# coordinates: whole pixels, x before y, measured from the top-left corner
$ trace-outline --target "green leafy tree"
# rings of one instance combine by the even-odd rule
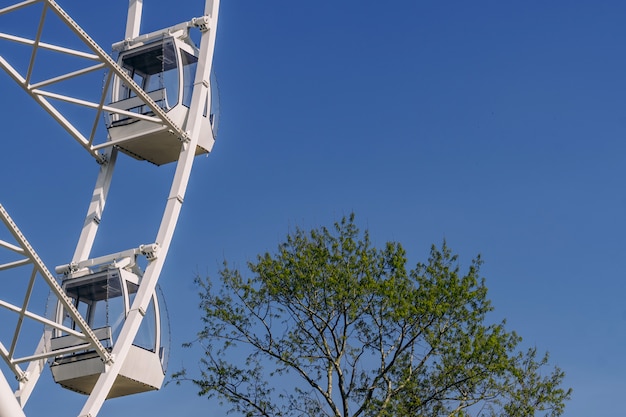
[[[405,252],[400,243],[388,243],[381,250],[372,246],[368,234],[359,232],[352,215],[335,224],[333,229],[295,230],[274,254],[266,253],[248,264],[250,278],[225,264],[220,273],[221,283],[215,290],[208,279],[199,279],[204,327],[196,340],[204,349],[198,377],[190,377],[184,370],[174,376],[178,381],[191,380],[199,389],[199,395],[218,398],[232,407],[230,411],[247,416],[332,416],[336,417],[381,416],[560,416],[572,390],[561,388],[564,374],[559,368],[547,369],[548,355],[538,357],[535,349],[520,351],[520,336],[505,329],[504,323],[491,323],[486,317],[492,310],[484,280],[479,276],[480,256],[474,260],[463,275],[457,260],[445,243],[440,249],[433,246],[428,261],[407,272]]]

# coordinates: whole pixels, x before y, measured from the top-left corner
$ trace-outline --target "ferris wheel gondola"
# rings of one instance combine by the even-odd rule
[[[188,121],[194,84],[198,65],[199,51],[189,35],[189,23],[184,23],[178,26],[117,43],[112,48],[119,54],[117,63],[149,96],[170,118],[174,122],[185,130]],[[110,106],[125,113],[106,113],[107,127],[110,140],[123,152],[135,158],[148,161],[158,165],[177,161],[180,155],[181,141],[168,127],[145,119],[137,119],[134,115],[153,116],[153,112],[122,78],[115,77],[109,92]],[[198,128],[200,133],[195,153],[197,155],[210,152],[217,136],[217,127],[216,100],[209,93],[204,101],[201,121]]]
[[[0,417],[23,417],[22,410],[43,370],[44,361],[48,361],[54,380],[63,387],[89,396],[79,415],[95,417],[106,399],[159,389],[164,379],[168,345],[164,339],[166,325],[161,298],[157,296],[157,283],[168,252],[184,198],[194,157],[211,151],[216,138],[217,126],[216,102],[211,87],[211,70],[220,0],[205,0],[205,12],[202,16],[166,29],[143,35],[139,33],[143,0],[130,0],[125,40],[112,46],[117,57],[111,57],[53,0],[26,0],[0,9],[0,17],[37,4],[43,6],[35,40],[0,32],[0,38],[31,46],[32,58],[23,74],[0,53],[0,67],[47,111],[99,163],[99,173],[76,248],[70,263],[56,268],[61,286],[42,262],[0,204],[0,219],[16,240],[16,244],[0,240],[0,247],[18,254],[25,259],[0,265],[0,272],[29,264],[35,265],[28,284],[28,295],[20,307],[0,299],[1,306],[21,315],[8,351],[0,340],[0,355],[20,382],[16,393],[8,392],[5,376],[0,371]],[[94,258],[91,254],[109,191],[118,152],[159,165],[176,162],[176,168],[161,221],[153,243]],[[37,54],[42,49],[97,63],[34,83],[32,76]],[[106,70],[105,88],[100,97],[93,101],[61,94],[48,88],[99,70]],[[90,49],[86,52],[42,42],[41,32],[50,10]],[[38,275],[42,277],[58,301],[53,319],[29,312],[30,291]],[[21,322],[27,318],[43,323],[47,329],[33,355],[17,358],[14,349],[22,329]],[[96,116],[89,133],[82,132],[53,104],[54,100],[95,110]],[[96,137],[97,126],[104,115],[107,139],[97,142]],[[200,29],[200,44],[196,46],[189,35],[191,29]]]
[[[89,273],[67,274],[68,269],[61,267],[66,273],[62,288],[107,350],[111,351],[117,340],[141,283],[142,274],[131,258],[127,257],[115,262],[89,269]],[[163,311],[163,300],[154,291],[136,337],[131,346],[116,380],[106,398],[114,398],[159,389],[163,382],[166,369],[169,339],[167,316]],[[50,367],[54,380],[63,387],[82,394],[91,394],[99,377],[105,370],[106,365],[96,351],[79,338],[60,329],[55,329],[50,340],[50,349],[55,355],[50,361]],[[76,328],[76,323],[63,305],[59,303],[56,310],[56,322],[67,328]]]

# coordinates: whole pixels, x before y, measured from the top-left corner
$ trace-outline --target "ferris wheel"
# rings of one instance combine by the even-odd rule
[[[55,382],[64,388],[87,395],[86,401],[78,416],[96,417],[106,399],[159,389],[165,377],[166,353],[160,321],[162,305],[156,291],[157,283],[167,255],[185,195],[194,157],[211,151],[216,138],[217,114],[211,88],[211,72],[220,0],[205,0],[204,14],[183,23],[143,35],[140,30],[143,0],[130,0],[124,39],[112,45],[113,54],[106,53],[54,0],[27,0],[0,7],[0,16],[16,15],[26,10],[36,12],[34,37],[0,31],[0,41],[27,47],[29,51],[23,65],[15,64],[0,46],[0,68],[62,126],[67,132],[93,159],[99,171],[86,216],[74,253],[67,264],[48,269],[4,207],[0,203],[0,229],[4,226],[6,234],[0,237],[0,277],[7,272],[24,284],[24,295],[20,303],[6,300],[0,288],[0,309],[16,315],[15,326],[5,339],[0,338],[0,356],[19,384],[13,388],[0,368],[0,417],[24,417],[23,409],[47,363]],[[121,248],[117,253],[93,257],[92,251],[109,191],[114,168],[119,153],[156,165],[176,164],[164,211],[154,240],[135,248]],[[17,354],[27,320],[43,325],[45,331],[29,355]],[[53,302],[52,314],[42,314],[30,304],[34,288],[42,282],[48,286]],[[70,29],[74,47],[48,41],[43,34],[51,20]],[[83,82],[95,74],[105,83],[96,97],[84,97],[80,90],[65,87],[76,81]],[[92,119],[76,123],[65,110],[69,105],[89,110]],[[55,72],[47,71],[46,58],[54,54]],[[199,34],[199,45],[194,44],[192,33]]]

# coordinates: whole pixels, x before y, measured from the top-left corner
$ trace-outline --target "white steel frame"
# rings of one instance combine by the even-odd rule
[[[163,109],[139,86],[129,76],[54,0],[28,0],[0,10],[0,16],[36,4],[43,4],[42,15],[38,23],[36,39],[29,39],[0,32],[0,38],[33,47],[31,57],[27,70],[20,72],[0,54],[0,68],[4,69],[13,79],[20,86],[36,101],[82,146],[95,158],[101,162],[106,161],[102,154],[103,149],[109,148],[114,144],[104,138],[101,142],[96,141],[96,133],[104,112],[126,116],[135,119],[144,120],[166,126],[182,140],[189,141],[188,133],[170,119]],[[85,67],[79,70],[74,70],[49,79],[32,83],[32,75],[37,64],[36,58],[39,51],[45,49],[85,60]],[[49,88],[67,80],[79,78],[96,71],[107,71],[105,86],[98,101],[90,101],[53,92]],[[114,75],[119,77],[153,112],[154,116],[143,115],[105,105],[107,90]],[[41,37],[49,12],[54,13],[77,37],[85,46],[86,51],[82,51],[42,42]],[[54,105],[52,100],[59,100],[96,111],[90,130],[86,132],[81,130],[73,123]],[[138,34],[142,0],[130,0],[127,34]],[[188,28],[202,25],[211,20],[204,17],[178,25]],[[216,23],[217,16],[210,21]]]
[[[0,249],[10,250],[24,259],[0,266],[0,271],[28,264],[34,265],[27,286],[27,295],[22,306],[16,306],[0,300],[0,306],[21,315],[8,349],[0,340],[0,355],[19,380],[19,388],[14,394],[4,375],[0,371],[0,417],[26,417],[22,410],[43,369],[45,359],[53,355],[48,351],[49,335],[44,334],[33,355],[19,358],[12,357],[23,319],[32,319],[86,340],[82,347],[91,346],[107,364],[78,417],[96,417],[112,387],[135,337],[154,291],[168,252],[184,198],[200,133],[204,104],[211,99],[209,82],[215,43],[219,5],[219,0],[205,0],[204,16],[175,27],[179,29],[197,27],[201,32],[200,50],[189,115],[185,130],[169,119],[167,115],[65,11],[53,0],[25,0],[0,10],[0,16],[36,4],[44,4],[35,39],[28,39],[0,32],[0,38],[32,46],[31,60],[25,73],[21,73],[0,54],[0,67],[57,121],[101,166],[81,234],[71,263],[65,268],[83,268],[95,263],[112,262],[133,256],[144,255],[149,261],[133,303],[119,336],[111,352],[106,350],[72,304],[54,278],[0,204],[0,218],[19,245],[0,240]],[[115,143],[106,140],[96,141],[96,133],[103,112],[115,113],[164,125],[181,140],[182,146],[161,222],[153,244],[96,259],[89,259],[107,197],[118,152]],[[28,311],[30,292],[37,276],[41,276],[80,327],[82,333],[64,327],[52,321]],[[43,48],[86,60],[85,68],[32,84],[31,78],[36,62],[37,53]],[[52,92],[46,88],[63,81],[106,69],[107,73],[104,89],[99,101],[89,101]],[[153,112],[154,116],[139,115],[106,105],[106,91],[114,75],[120,77]],[[49,12],[54,13],[83,43],[88,51],[80,51],[42,42],[41,37],[43,26]],[[63,101],[96,110],[96,114],[89,132],[82,132],[55,107],[50,99]],[[143,0],[129,0],[125,39],[139,37]],[[19,365],[29,363],[26,372]]]

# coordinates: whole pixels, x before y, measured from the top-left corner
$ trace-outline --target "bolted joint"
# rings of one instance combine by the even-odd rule
[[[16,380],[20,383],[26,383],[28,380],[28,373],[23,371],[22,371],[17,375],[16,376]]]
[[[205,32],[209,30],[210,24],[210,20],[211,20],[209,16],[201,16],[203,17],[194,18],[192,19],[191,24],[195,27],[199,28],[200,32]]]
[[[101,154],[98,153],[96,157],[95,155],[96,162],[100,165],[105,165],[109,163],[108,159],[105,155]]]
[[[111,366],[115,362],[114,359],[113,355],[109,355],[103,359],[104,364],[107,366]]]
[[[157,243],[152,243],[154,244],[145,245],[141,245],[139,248],[141,254],[145,256],[148,261],[152,261],[156,259],[158,255],[159,247]]]
[[[71,263],[69,264],[63,265],[55,267],[55,271],[57,274],[67,276],[78,271],[79,267],[77,263]]]

